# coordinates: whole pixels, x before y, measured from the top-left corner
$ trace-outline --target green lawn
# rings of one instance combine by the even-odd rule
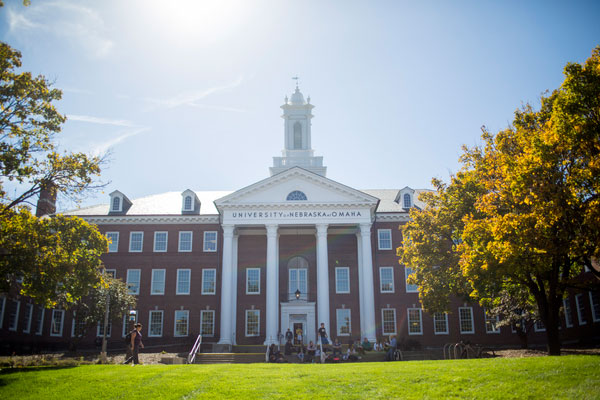
[[[39,368],[5,369],[0,372],[0,399],[146,399],[150,398],[173,399],[263,398],[310,399],[334,398],[339,399],[441,398],[532,399],[561,398],[600,399],[600,356],[563,356],[513,359],[506,358],[496,359],[340,364],[333,365],[261,364],[216,365],[141,365],[136,367],[117,365],[93,365],[68,368]]]

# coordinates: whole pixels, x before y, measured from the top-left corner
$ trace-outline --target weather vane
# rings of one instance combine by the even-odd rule
[[[296,81],[296,88],[298,88],[298,82],[299,78],[297,75],[291,78]]]

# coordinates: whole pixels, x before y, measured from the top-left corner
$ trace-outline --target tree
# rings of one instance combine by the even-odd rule
[[[402,262],[417,270],[414,279],[423,289],[421,295],[424,306],[432,303],[427,297],[435,298],[435,293],[449,293],[427,274],[429,267],[418,263],[427,262],[428,240],[434,250],[448,246],[447,234],[436,237],[429,229],[437,224],[444,228],[444,216],[454,216],[447,231],[454,232],[452,251],[447,254],[436,252],[448,264],[458,261],[449,268],[467,282],[470,290],[469,296],[483,304],[495,304],[507,289],[528,294],[520,298],[528,305],[534,304],[541,320],[546,327],[549,354],[560,354],[559,317],[563,297],[568,290],[588,290],[599,285],[597,279],[580,279],[586,266],[596,277],[600,276],[595,260],[600,256],[600,168],[600,46],[583,65],[570,63],[564,68],[565,79],[561,87],[542,99],[539,112],[528,105],[516,111],[512,126],[494,135],[484,130],[482,147],[465,148],[461,160],[463,167],[448,187],[438,186],[438,192],[424,200],[437,211],[429,211],[421,218],[414,212],[410,213],[414,220],[404,229],[411,237],[400,251]],[[457,194],[454,205],[461,208],[453,209],[452,194]]]

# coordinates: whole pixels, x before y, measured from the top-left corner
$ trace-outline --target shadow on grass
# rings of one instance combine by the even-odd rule
[[[78,366],[74,365],[60,365],[58,366],[38,366],[24,367],[8,368],[4,368],[0,369],[0,377],[3,375],[8,375],[16,373],[21,373],[41,371],[45,371],[63,369],[74,368]]]

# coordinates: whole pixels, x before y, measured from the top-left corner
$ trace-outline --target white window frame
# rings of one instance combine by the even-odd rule
[[[485,321],[484,320],[486,334],[500,334],[501,330],[499,326],[498,327],[499,320],[499,316],[497,315],[493,317],[489,316],[488,310],[484,309],[484,313]],[[490,327],[492,328],[494,329],[490,329]]]
[[[534,331],[537,332],[545,332],[546,330],[546,329],[542,321],[540,320],[536,320],[534,324]]]
[[[20,310],[20,306],[21,302],[19,300],[15,301],[13,299],[13,303],[16,303],[14,326],[10,326],[10,319],[12,310],[9,310],[9,323],[8,330],[10,331],[14,331],[16,332],[18,328]]]
[[[176,337],[185,337],[189,336],[189,310],[175,310],[174,315],[174,332],[173,336]],[[185,329],[186,333],[184,334],[178,334],[177,331],[177,317],[178,313],[181,313],[185,315],[186,327]]]
[[[25,318],[25,326],[23,329],[23,333],[29,334],[31,331],[31,326],[34,308],[33,304],[29,303],[25,303],[25,309],[29,311],[28,314],[24,314],[29,316]]]
[[[153,252],[167,252],[168,248],[168,232],[166,231],[155,231],[154,234],[154,241]],[[160,233],[165,235],[164,245],[164,249],[157,249],[157,237]]]
[[[2,302],[2,304],[0,308],[0,329],[2,329],[4,319],[4,315],[6,302],[7,300],[5,296],[0,296],[0,298]]]
[[[395,291],[394,272],[394,268],[389,266],[382,266],[384,267],[379,267],[380,294],[381,293],[394,293]],[[384,290],[383,285],[383,278],[382,280],[383,275],[383,271],[389,269],[391,272],[391,279],[392,289],[390,290]]]
[[[188,194],[189,195],[185,195],[183,201],[183,211],[194,211],[194,200],[192,196]],[[187,201],[189,198],[189,208],[187,205]]]
[[[418,293],[418,285],[410,284],[407,281],[410,275],[414,274],[415,273],[413,269],[410,267],[406,267],[405,265],[405,284],[406,292],[409,293]]]
[[[179,252],[192,252],[193,246],[193,231],[179,231],[178,251]],[[189,242],[190,246],[189,249],[182,249],[182,235],[184,235],[185,234],[189,234],[190,238]]]
[[[459,314],[459,329],[461,334],[473,334],[475,333],[475,329],[473,313],[473,308],[471,307],[460,307],[458,308]],[[468,310],[469,312],[471,326],[471,330],[463,330],[463,315],[460,310]]]
[[[71,331],[71,337],[76,337],[75,333],[77,324],[78,322],[76,316],[76,312],[74,311],[73,313]],[[81,331],[77,337],[82,337]]]
[[[378,234],[378,250],[393,250],[392,235],[391,229],[379,229],[377,230]],[[389,247],[383,247],[382,244],[382,234],[383,234],[385,233],[389,234]],[[383,240],[388,240],[384,238]]]
[[[141,281],[141,269],[127,269],[127,274],[126,281],[127,287],[128,285],[129,294],[135,295],[139,295],[140,291]],[[138,272],[138,276],[137,287],[135,291],[132,291],[130,284],[133,283],[130,278],[130,275],[131,271],[136,271]]]
[[[122,333],[122,337],[125,337],[129,332],[128,326],[131,321],[129,319],[130,316],[127,314],[123,316]],[[135,317],[133,322],[134,324],[138,322],[138,313],[136,309],[135,312],[136,310],[134,317]]]
[[[592,319],[594,323],[596,322],[600,322],[600,293],[598,292],[589,291],[590,305],[591,310],[592,314]],[[594,294],[595,296],[597,301],[595,304],[594,301]]]
[[[291,300],[295,300],[295,291],[300,289],[301,295],[300,299],[306,300],[308,294],[309,286],[309,274],[307,268],[288,268],[288,298]],[[300,274],[302,270],[305,276],[305,287],[300,288],[300,281],[301,283]],[[296,284],[297,285],[293,286],[293,282],[291,278],[292,271],[296,271]]]
[[[409,193],[404,193],[402,196],[402,206],[405,210],[406,209],[412,208],[413,204],[412,195]],[[407,195],[408,197],[408,206],[406,203]]]
[[[335,270],[335,282],[336,294],[349,294],[350,292],[350,271],[349,267],[336,267]],[[340,288],[340,273],[345,270],[346,277],[345,282],[347,286],[347,290],[344,290]]]
[[[189,295],[191,290],[191,269],[187,268],[189,269],[177,269],[176,291],[176,295]],[[180,290],[180,283],[182,283],[181,276],[180,278],[180,273],[184,273],[182,272],[187,272],[188,276],[187,283],[187,291],[184,291]]]
[[[336,328],[337,336],[350,336],[352,333],[352,324],[351,309],[347,308],[343,308],[341,309],[336,309]],[[348,323],[347,325],[343,323],[346,316],[342,314],[347,314],[348,319]],[[342,333],[342,328],[347,326],[348,330],[348,333]]]
[[[123,208],[123,199],[121,196],[115,195],[111,200],[110,210],[113,212],[121,212]],[[115,200],[118,199],[119,201],[118,207],[115,207]]]
[[[253,309],[249,310],[245,310],[245,336],[248,337],[256,337],[260,336],[260,310],[258,309]],[[257,330],[256,334],[249,334],[248,329],[249,325],[248,324],[248,317],[249,313],[256,313],[257,315]]]
[[[163,335],[164,319],[164,311],[162,310],[151,310],[149,311],[148,328],[148,332],[147,336],[150,337],[162,337]],[[152,334],[152,315],[155,314],[160,314],[161,318],[160,323],[160,334]]]
[[[218,248],[218,232],[216,231],[204,231],[203,234],[203,252],[217,252]],[[214,234],[214,240],[208,239],[207,238],[207,234]],[[213,245],[214,243],[214,249],[209,248],[209,245]]]
[[[382,326],[382,335],[386,336],[391,335],[396,335],[397,333],[397,328],[396,309],[394,308],[382,308],[381,310]],[[385,321],[384,314],[385,316],[385,311],[392,311],[393,313],[393,317],[394,331],[386,331],[385,328]]]
[[[445,313],[434,313],[433,316],[434,334],[437,335],[448,335],[449,333],[448,313],[444,312]],[[445,324],[445,329],[444,331],[438,330],[437,320],[436,316],[440,316],[438,315],[444,316],[443,320]]]
[[[53,337],[62,337],[63,335],[63,326],[64,320],[65,310],[58,309],[54,309],[53,308],[51,317],[50,336]],[[60,328],[58,333],[53,333],[53,327],[55,324],[55,313],[60,313],[61,317],[60,318]]]
[[[200,333],[201,333],[203,337],[214,337],[215,329],[215,310],[201,310],[200,317]],[[210,334],[204,333],[203,326],[203,316],[206,314],[210,314],[212,315],[211,328],[211,332]]]
[[[207,268],[202,270],[202,274],[201,293],[203,295],[216,295],[217,280],[217,276],[216,269],[214,268]],[[210,271],[214,273],[214,288],[212,292],[206,291],[205,292],[205,287],[206,273]]]
[[[423,335],[422,310],[421,308],[407,308],[407,322],[408,334],[411,335]],[[419,325],[419,331],[411,332],[411,311],[418,311],[419,321],[418,319]]]
[[[563,308],[565,319],[565,325],[568,329],[569,328],[573,327],[573,316],[570,304],[570,301],[568,297],[564,297],[566,298],[563,298]]]
[[[166,269],[152,269],[151,278],[151,288],[150,295],[164,295],[165,293],[166,279]],[[163,276],[162,282],[156,279],[155,274],[161,273],[159,272],[162,272]],[[155,291],[155,285],[156,283],[158,285],[162,283],[162,287],[161,290]]]
[[[111,242],[108,247],[108,252],[110,253],[114,253],[118,252],[119,238],[119,232],[115,231],[110,231],[112,232],[106,232],[105,235],[108,239],[111,239]],[[110,238],[111,235],[115,236],[115,239]]]
[[[38,325],[35,334],[39,336],[42,335],[43,331],[44,320],[45,314],[45,308],[41,307],[38,308],[42,311],[37,315],[40,315],[39,322],[39,327]],[[37,318],[36,320],[36,325],[37,323]]]
[[[97,325],[96,336],[99,337],[103,337],[103,331],[102,333],[104,326],[104,321],[102,320],[103,321],[99,321]],[[112,333],[112,321],[109,321],[107,325],[107,331],[106,338],[111,337]]]
[[[585,314],[583,299],[583,295],[584,294],[580,293],[575,295],[576,306],[578,318],[578,322],[580,326],[582,326],[587,324],[587,320]]]
[[[130,233],[129,248],[129,252],[143,252],[143,248],[144,232],[142,231],[132,231]],[[133,249],[132,244],[133,246],[133,236],[138,234],[142,235],[141,236],[140,241],[140,246],[139,250],[137,249]]]
[[[246,268],[246,295],[260,295],[261,293],[261,268]],[[254,292],[249,290],[250,276],[250,272],[252,271],[253,272],[257,271],[258,273],[258,291],[254,291]]]

